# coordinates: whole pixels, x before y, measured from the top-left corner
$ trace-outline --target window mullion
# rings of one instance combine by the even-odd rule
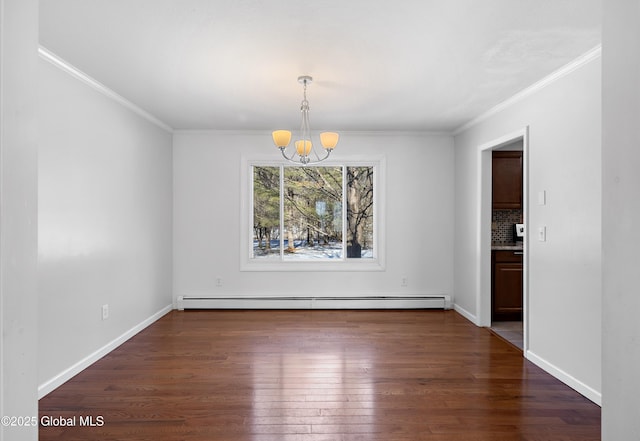
[[[347,260],[347,198],[347,179],[346,172],[347,168],[344,164],[342,167],[342,249],[343,247],[342,256],[342,260],[345,261]]]
[[[249,205],[249,236],[251,239],[245,244],[248,248],[249,255],[251,258],[255,258],[254,251],[254,246],[253,242],[255,229],[255,205],[254,201],[255,187],[255,167],[256,166],[252,165],[249,167],[250,171],[249,175],[251,180],[249,187],[249,192],[250,192],[248,201]]]
[[[280,253],[280,260],[283,261],[284,259],[284,166],[280,164],[279,177],[279,200],[280,204],[279,211],[280,209],[279,217],[280,245],[279,249]]]
[[[379,217],[378,197],[380,193],[380,187],[378,183],[379,175],[379,168],[377,165],[373,167],[373,204],[372,211],[373,217],[372,221],[373,241],[373,258],[378,260],[378,254],[380,243],[378,231],[379,227]]]

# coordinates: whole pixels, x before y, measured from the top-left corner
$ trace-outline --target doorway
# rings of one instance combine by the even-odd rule
[[[525,357],[528,347],[527,333],[528,328],[527,265],[527,211],[528,201],[527,192],[528,175],[528,126],[521,130],[504,136],[480,146],[479,225],[479,266],[478,270],[479,290],[477,299],[480,325],[488,328],[523,351]],[[521,206],[513,211],[501,210],[494,212],[492,202],[493,172],[492,159],[494,151],[515,151],[522,151],[522,197]],[[518,317],[505,319],[499,315],[494,318],[494,272],[496,255],[503,255],[512,260],[519,260],[522,264],[514,262],[499,264],[498,269],[508,271],[512,278],[514,274],[521,278],[520,287],[516,283],[516,288],[521,288],[522,319]],[[515,224],[524,224],[524,233],[521,240],[515,241]]]

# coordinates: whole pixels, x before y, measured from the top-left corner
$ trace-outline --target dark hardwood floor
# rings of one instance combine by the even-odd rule
[[[72,427],[39,427],[40,440],[107,440],[346,441],[493,440],[564,441],[600,439],[600,408],[526,360],[518,350],[483,328],[478,328],[453,311],[173,311],[56,390],[40,400],[40,416],[65,417]]]

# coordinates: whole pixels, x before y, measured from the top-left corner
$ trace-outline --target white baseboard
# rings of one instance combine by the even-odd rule
[[[42,398],[85,369],[141,331],[168,313],[173,309],[173,305],[168,305],[142,322],[127,331],[91,354],[42,384],[38,388],[38,399]]]
[[[550,363],[529,350],[525,355],[527,359],[545,371],[575,390],[596,404],[602,407],[602,394],[569,374],[561,369]]]
[[[478,322],[477,317],[465,309],[461,307],[457,304],[455,304],[453,308],[454,308],[454,310],[460,314],[468,320],[477,326],[479,326]]]
[[[602,394],[551,363],[540,357],[528,349],[524,355],[526,359],[530,361],[551,375],[564,383],[596,404],[600,406],[602,405]],[[473,323],[477,326],[481,326],[477,322],[477,317],[455,303],[454,310]]]
[[[358,297],[338,296],[334,297],[300,297],[238,296],[230,297],[203,295],[186,295],[177,297],[176,307],[180,310],[189,309],[451,309],[451,297],[447,295],[423,295],[401,296],[397,295]]]

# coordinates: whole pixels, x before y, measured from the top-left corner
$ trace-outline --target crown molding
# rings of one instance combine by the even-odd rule
[[[104,85],[47,49],[40,45],[38,48],[38,55],[44,60],[57,67],[68,74],[84,83],[98,92],[130,110],[169,133],[173,133],[173,129],[168,125],[151,114],[125,98],[115,92],[111,89]]]
[[[521,91],[482,114],[471,120],[453,131],[452,134],[455,136],[465,131],[496,114],[512,106],[569,74],[594,60],[600,58],[602,53],[602,46],[598,45],[581,56],[535,83]]]
[[[344,131],[340,133],[362,136],[455,136],[463,132],[498,113],[512,106],[526,98],[592,61],[601,57],[602,51],[602,46],[598,45],[578,58],[485,112],[452,131],[413,131],[409,130],[399,131]],[[175,134],[225,134],[244,135],[251,134],[270,133],[269,131],[255,130],[178,129],[174,129],[148,112],[136,105],[42,46],[38,46],[38,53],[40,57],[109,98],[115,101],[168,132]]]
[[[415,136],[422,137],[426,136],[441,137],[448,137],[452,136],[452,132],[442,131],[409,131],[405,130],[399,131],[387,130],[383,131],[379,130],[374,131],[352,130],[336,130],[342,136],[391,136]],[[254,129],[247,129],[245,130],[237,129],[175,129],[173,131],[174,135],[242,135],[271,136],[272,130]],[[313,130],[311,134],[316,135],[320,130]]]

